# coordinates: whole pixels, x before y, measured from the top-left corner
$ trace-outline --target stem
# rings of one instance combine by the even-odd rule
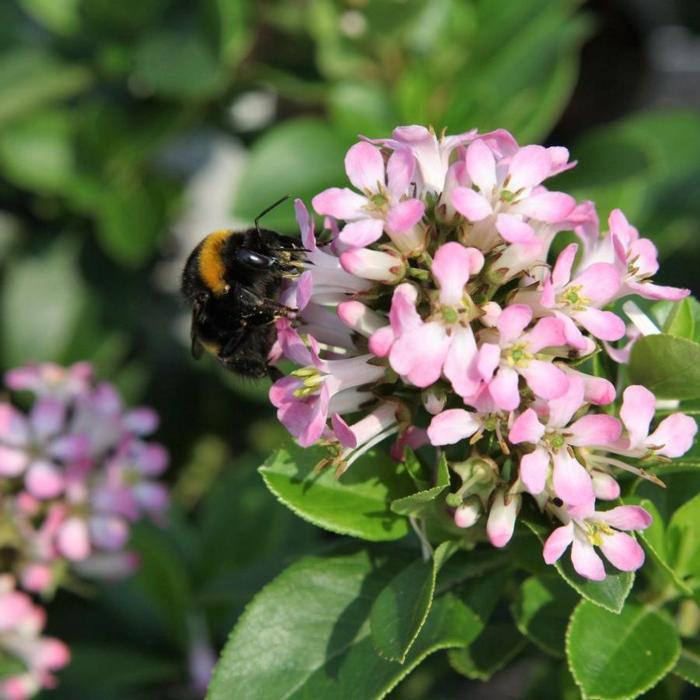
[[[409,516],[409,521],[413,530],[418,538],[421,545],[421,550],[423,561],[429,562],[433,555],[433,549],[425,533],[425,525],[423,520],[420,520],[414,516]]]

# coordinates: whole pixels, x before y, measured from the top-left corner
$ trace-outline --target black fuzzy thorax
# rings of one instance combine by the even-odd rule
[[[269,374],[268,356],[276,337],[274,322],[280,311],[278,299],[285,275],[289,273],[289,264],[299,246],[294,240],[267,229],[251,229],[241,232],[232,232],[219,251],[224,269],[224,279],[230,289],[226,292],[217,294],[207,287],[199,271],[199,258],[205,241],[201,242],[189,256],[183,272],[181,289],[184,296],[193,307],[192,328],[193,355],[199,356],[202,347],[214,354],[229,369],[245,376],[260,378]],[[241,263],[241,252],[251,251],[274,261],[272,268],[261,270]]]

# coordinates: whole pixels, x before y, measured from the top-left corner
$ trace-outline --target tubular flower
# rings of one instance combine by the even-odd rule
[[[616,402],[615,384],[592,373],[592,354],[604,347],[614,362],[626,362],[631,344],[619,348],[609,345],[627,335],[631,343],[643,330],[641,313],[627,301],[623,308],[635,327],[630,327],[607,306],[630,293],[653,299],[681,299],[688,291],[654,285],[652,278],[658,267],[655,248],[616,210],[609,219],[609,233],[601,236],[594,204],[545,187],[544,182],[573,166],[566,148],[519,144],[503,129],[480,135],[474,130],[450,137],[415,124],[396,128],[389,139],[362,139],[349,150],[344,164],[352,189],[340,186],[325,190],[312,199],[313,208],[324,220],[317,238],[314,218],[299,199],[294,203],[306,255],[303,274],[286,283],[281,300],[291,311],[277,323],[277,339],[270,361],[289,360],[297,367],[273,384],[269,393],[280,420],[303,447],[321,442],[329,452],[321,466],[334,466],[338,477],[373,446],[392,438],[392,456],[400,460],[406,447],[449,446],[450,468],[462,485],[447,497],[446,506],[465,537],[484,537],[500,548],[510,540],[520,511],[530,497],[544,516],[563,522],[544,556],[551,564],[570,543],[579,573],[597,579],[605,570],[593,547],[599,547],[611,565],[627,570],[641,565],[640,550],[623,530],[638,530],[646,517],[639,508],[633,526],[619,514],[633,511],[596,511],[595,501],[616,499],[621,491],[614,474],[620,468],[655,480],[631,460],[676,458],[689,448],[696,431],[695,421],[680,413],[667,417],[651,432],[655,397],[639,387],[626,388],[619,419],[596,408]],[[553,260],[549,249],[562,230],[579,237]]]

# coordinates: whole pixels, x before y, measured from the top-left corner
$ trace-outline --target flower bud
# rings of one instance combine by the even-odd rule
[[[423,405],[428,413],[435,415],[439,414],[443,409],[447,400],[447,395],[444,389],[433,386],[423,391],[421,395]]]
[[[591,474],[594,492],[596,497],[603,500],[613,500],[619,497],[620,493],[620,487],[616,480],[609,474],[595,469]]]
[[[513,495],[506,495],[503,489],[498,489],[495,494],[487,522],[487,534],[492,545],[499,548],[505,546],[509,541],[513,534],[515,522],[521,503],[521,497],[519,494]]]
[[[454,521],[457,527],[464,528],[468,528],[474,525],[478,520],[482,513],[482,507],[480,501],[477,497],[473,496],[469,498],[457,508],[454,514]]]

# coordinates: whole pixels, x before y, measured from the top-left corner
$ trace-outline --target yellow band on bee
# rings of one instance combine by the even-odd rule
[[[222,257],[222,250],[226,240],[230,237],[231,232],[227,230],[222,230],[211,233],[203,242],[199,255],[199,271],[202,279],[208,288],[215,294],[220,294],[224,292],[227,283],[224,278],[225,270],[225,266]]]

